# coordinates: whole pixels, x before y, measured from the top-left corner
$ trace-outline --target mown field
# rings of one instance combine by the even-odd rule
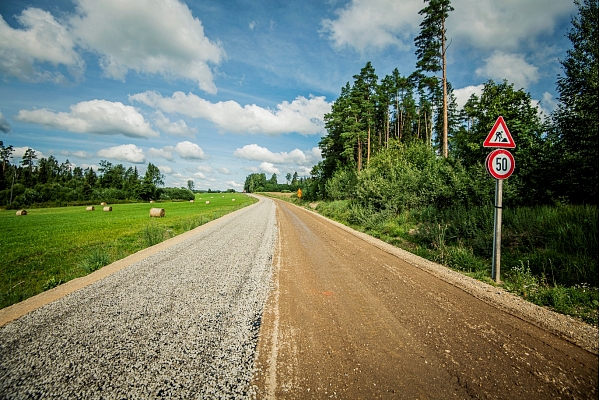
[[[0,244],[0,308],[6,307],[67,281],[87,274],[103,266],[167,239],[192,229],[205,223],[253,203],[258,200],[238,193],[196,194],[196,202],[173,202],[118,204],[112,205],[112,212],[103,212],[100,205],[95,205],[95,211],[86,211],[86,206],[30,209],[26,216],[16,216],[14,210],[0,210],[0,225],[2,232]],[[149,210],[154,207],[165,209],[165,218],[149,218]]]

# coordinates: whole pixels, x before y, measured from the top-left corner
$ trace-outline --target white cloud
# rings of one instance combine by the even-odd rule
[[[113,135],[120,134],[130,137],[145,138],[158,137],[159,133],[153,130],[150,125],[138,111],[133,106],[126,106],[119,102],[112,102],[104,100],[93,100],[79,103],[70,107],[71,111],[54,113],[45,108],[31,111],[20,110],[15,119],[22,122],[33,123],[52,129],[66,130],[71,132],[100,134],[105,135]]]
[[[139,94],[129,96],[130,101],[136,101],[169,113],[177,113],[194,118],[200,118],[208,120],[216,124],[219,128],[234,133],[246,133],[276,135],[285,133],[296,132],[304,135],[325,134],[323,115],[331,111],[331,103],[327,103],[324,97],[309,96],[309,99],[299,96],[291,102],[284,101],[276,106],[275,110],[260,107],[254,104],[242,106],[234,101],[212,103],[191,93],[175,92],[170,98],[161,96],[158,92],[147,91]]]
[[[251,21],[248,26],[249,26],[250,31],[251,30],[255,30],[253,29],[259,24],[255,21]]]
[[[263,161],[274,164],[286,164],[307,165],[311,165],[319,161],[321,157],[320,149],[312,148],[311,150],[304,152],[298,149],[295,149],[290,152],[282,152],[274,153],[267,149],[256,144],[251,144],[237,149],[234,152],[234,156],[238,158],[256,161]]]
[[[171,122],[168,118],[164,116],[162,112],[156,110],[155,117],[155,123],[158,128],[162,131],[170,134],[176,136],[189,136],[193,137],[197,132],[197,128],[192,128],[188,127],[184,120],[180,120],[175,122]]]
[[[259,165],[259,169],[267,173],[272,174],[278,174],[279,176],[280,172],[279,169],[276,167],[271,163],[267,162],[264,162]]]
[[[413,45],[413,34],[418,30],[420,21],[418,13],[423,7],[423,2],[419,0],[400,1],[394,0],[353,0],[343,8],[336,10],[337,20],[324,19],[321,23],[322,27],[322,33],[327,33],[329,38],[333,43],[334,48],[341,49],[348,45],[360,52],[374,48],[378,50],[390,46],[395,46],[406,51]]]
[[[92,170],[97,171],[100,169],[99,165],[93,164],[81,164],[81,168],[85,170],[89,168],[92,168]]]
[[[558,18],[575,13],[576,7],[572,1],[524,0],[456,0],[451,3],[455,9],[448,17],[448,37],[453,39],[455,43],[468,44],[483,49],[499,49],[514,50],[519,48],[525,43],[530,42],[534,46],[534,39],[540,34],[553,32]]]
[[[75,157],[83,159],[89,159],[93,157],[93,154],[81,150],[79,151],[71,151],[63,150],[59,152],[61,155],[69,157]]]
[[[171,167],[167,166],[160,165],[162,166],[157,166],[157,167],[160,171],[160,172],[168,175],[172,175],[174,172],[174,171]]]
[[[177,144],[174,149],[179,155],[181,158],[191,160],[202,160],[207,157],[202,148],[196,144],[188,141],[184,141]]]
[[[535,45],[534,40],[539,34],[554,32],[557,19],[576,12],[576,7],[571,1],[525,0],[455,0],[451,3],[454,8],[447,19],[448,37],[459,46],[470,45],[482,49],[518,49],[525,43],[531,43],[532,49]],[[326,19],[322,21],[322,33],[326,33],[336,49],[340,49],[349,46],[361,52],[371,49],[379,50],[389,46],[396,46],[403,50],[411,49],[420,29],[419,25],[424,18],[417,13],[427,5],[421,0],[353,0],[345,6],[335,11],[337,16],[334,20]]]
[[[197,172],[193,174],[193,176],[201,179],[205,179],[206,177],[207,176],[203,173],[201,172]]]
[[[216,93],[212,71],[208,64],[219,65],[226,55],[220,43],[209,40],[205,35],[201,21],[194,17],[186,4],[177,0],[141,0],[133,1],[111,0],[77,0],[77,15],[72,18],[70,22],[81,44],[100,55],[100,65],[107,76],[117,79],[124,80],[128,70],[149,74],[159,74],[167,77],[184,78],[197,82],[199,88],[209,93]]]
[[[224,167],[222,167],[216,170],[221,174],[226,175],[230,175],[231,173],[232,172],[228,169]]]
[[[15,19],[26,29],[12,29],[0,15],[0,74],[15,77],[23,81],[32,82],[41,82],[46,81],[63,82],[67,80],[58,72],[51,72],[41,69],[37,64],[48,63],[54,66],[65,65],[68,69],[70,74],[78,79],[82,75],[85,65],[84,61],[74,49],[75,41],[71,33],[48,12],[37,8],[27,8]]]
[[[485,85],[481,84],[476,86],[469,86],[462,88],[453,90],[453,93],[456,98],[456,102],[458,107],[458,109],[462,109],[473,93],[479,97],[483,91]]]
[[[536,83],[539,79],[539,71],[537,67],[528,63],[523,54],[512,54],[495,51],[489,58],[485,59],[485,64],[483,67],[476,69],[476,74],[485,78],[490,78],[499,81],[505,79],[510,83],[514,83],[516,89],[527,88],[532,83]]]
[[[212,168],[209,166],[202,166],[202,165],[197,167],[198,170],[203,172],[205,173],[209,173],[209,174],[213,172]]]
[[[236,188],[243,188],[244,184],[235,182],[236,181],[226,181],[225,183],[230,187],[235,189]]]
[[[0,132],[7,133],[9,133],[11,130],[11,126],[6,119],[2,112],[0,112]]]
[[[145,157],[142,149],[137,147],[133,144],[125,144],[121,145],[99,150],[97,153],[98,156],[116,160],[134,163],[145,163]]]
[[[543,99],[542,97],[541,103],[546,110],[550,112],[554,111],[558,107],[558,103],[556,99],[553,95],[548,92],[544,92],[543,95]]]
[[[41,159],[42,158],[48,158],[40,151],[39,151],[27,146],[23,146],[25,147],[15,147],[13,148],[13,152],[12,154],[13,158],[22,158],[25,153],[28,149],[30,149],[34,150],[36,157],[37,155],[37,160]]]
[[[173,160],[173,156],[172,151],[165,148],[161,149],[151,148],[148,151],[148,155],[152,157],[164,158],[165,159],[171,161]]]

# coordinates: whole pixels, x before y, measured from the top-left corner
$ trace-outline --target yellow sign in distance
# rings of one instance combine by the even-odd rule
[[[300,198],[302,197],[302,190],[299,188],[298,187],[297,193],[297,197]]]

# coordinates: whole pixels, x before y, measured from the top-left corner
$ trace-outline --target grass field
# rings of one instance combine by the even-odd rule
[[[102,206],[97,205],[95,211],[86,211],[86,206],[72,207],[29,209],[27,216],[16,216],[14,210],[0,210],[0,228],[2,232],[0,243],[0,308],[6,307],[67,281],[87,274],[103,266],[172,237],[255,202],[255,199],[238,193],[197,194],[195,203],[185,202],[137,203],[112,205],[113,212],[102,212]],[[154,207],[165,208],[165,218],[149,218],[149,210]]]

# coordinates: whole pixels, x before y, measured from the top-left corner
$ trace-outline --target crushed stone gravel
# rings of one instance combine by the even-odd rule
[[[236,218],[229,218],[180,243],[159,252],[86,287],[32,312],[0,328],[0,398],[238,398],[247,396],[252,375],[254,356],[262,312],[271,284],[271,265],[277,234],[274,202],[263,199],[259,203],[241,210]]]

